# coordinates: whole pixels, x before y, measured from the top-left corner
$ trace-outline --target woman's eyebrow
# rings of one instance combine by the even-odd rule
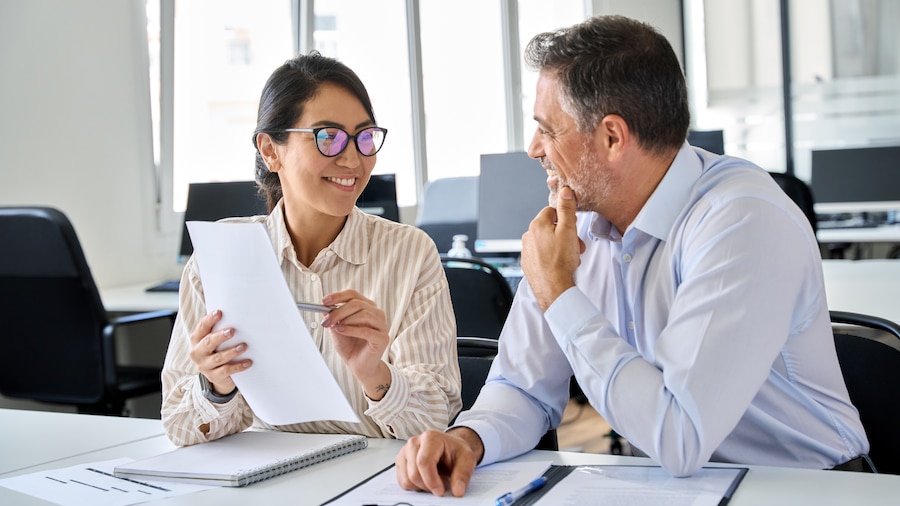
[[[326,120],[322,120],[312,124],[312,127],[335,127],[343,129],[348,130],[344,125],[338,122]],[[371,126],[375,126],[375,122],[371,120],[366,120],[356,125],[355,130],[359,130],[363,128]]]

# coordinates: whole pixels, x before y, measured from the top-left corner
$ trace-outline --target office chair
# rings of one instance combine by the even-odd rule
[[[446,253],[451,248],[453,236],[459,234],[467,235],[473,241],[477,236],[477,220],[478,176],[437,179],[430,181],[425,186],[416,221],[416,226],[426,232],[435,243],[439,252]]]
[[[798,206],[810,222],[814,234],[817,230],[817,220],[814,208],[814,199],[809,186],[802,180],[792,175],[784,173],[768,172],[781,188]]]
[[[900,324],[870,315],[837,311],[830,311],[831,319],[834,329],[834,338],[838,358],[851,401],[857,408],[871,446],[869,455],[879,473],[900,474],[900,408],[896,394],[900,386]],[[889,341],[864,336],[874,330],[880,331]]]
[[[368,183],[359,196],[356,205],[364,212],[382,217],[395,222],[400,222],[399,209],[396,193],[396,174],[372,174]]]
[[[495,339],[475,337],[457,337],[457,349],[462,385],[461,395],[463,404],[462,410],[470,409],[485,382],[494,358],[497,354],[499,346],[499,341]],[[535,449],[558,451],[557,433],[555,428],[550,428],[542,437]]]
[[[122,415],[128,398],[161,391],[160,368],[117,365],[115,338],[117,328],[157,320],[166,321],[169,335],[175,319],[175,311],[161,311],[132,315],[112,320],[108,317],[73,227],[63,212],[47,207],[0,207],[0,320],[5,324],[0,336],[7,362],[0,370],[0,394],[7,397],[74,406],[82,413]]]
[[[442,261],[449,286],[452,305],[455,313],[457,325],[457,333],[461,335],[493,338],[498,339],[513,301],[513,295],[509,284],[497,268],[477,258],[458,258],[441,255]]]
[[[698,147],[715,154],[724,155],[724,134],[723,130],[710,130],[702,131],[693,129],[688,132],[687,140],[690,145]]]

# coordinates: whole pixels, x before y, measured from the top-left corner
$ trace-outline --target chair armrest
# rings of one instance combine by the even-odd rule
[[[833,311],[830,311],[830,318],[832,323],[855,325],[873,329],[878,329],[894,336],[895,338],[900,339],[900,324],[883,318],[871,315],[842,311]]]
[[[158,310],[156,311],[140,313],[119,317],[113,320],[110,324],[112,326],[127,325],[135,323],[141,323],[162,318],[170,318],[173,325],[178,311],[170,310]]]
[[[105,360],[106,368],[104,376],[107,387],[110,391],[114,391],[117,381],[116,374],[116,366],[117,362],[116,355],[115,337],[116,331],[119,327],[145,323],[163,319],[169,319],[170,323],[169,336],[173,328],[177,312],[172,310],[158,310],[119,317],[112,320],[104,327],[102,343]]]

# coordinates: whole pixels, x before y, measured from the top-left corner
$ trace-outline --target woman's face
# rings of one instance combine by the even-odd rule
[[[346,148],[338,156],[326,157],[317,148],[314,134],[310,132],[290,132],[285,144],[274,146],[278,154],[279,167],[269,167],[278,171],[286,206],[292,209],[316,212],[331,216],[345,216],[350,213],[364,187],[368,182],[376,161],[376,156],[365,157],[360,154],[353,139],[348,139]],[[320,86],[317,93],[303,105],[303,113],[291,128],[339,127],[352,136],[368,127],[375,126],[359,99],[351,92],[337,85],[327,83]]]

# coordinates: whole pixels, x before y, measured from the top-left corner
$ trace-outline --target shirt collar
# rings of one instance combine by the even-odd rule
[[[687,205],[693,189],[703,170],[703,162],[686,141],[681,148],[661,181],[642,208],[629,228],[635,228],[660,239],[665,240],[679,215]],[[605,217],[595,212],[590,212],[589,236],[593,239],[604,239],[616,242],[621,241],[622,236]]]
[[[686,208],[695,185],[703,172],[703,164],[701,159],[686,141],[682,146],[666,173],[637,216],[631,226],[661,240],[665,240],[681,213]]]
[[[335,239],[326,249],[333,251],[337,256],[347,262],[358,265],[364,264],[371,240],[369,222],[366,214],[354,206],[342,230]],[[276,248],[276,252],[280,257],[296,261],[296,253],[285,223],[284,214],[284,203],[281,199],[266,219],[266,224],[270,238]]]

